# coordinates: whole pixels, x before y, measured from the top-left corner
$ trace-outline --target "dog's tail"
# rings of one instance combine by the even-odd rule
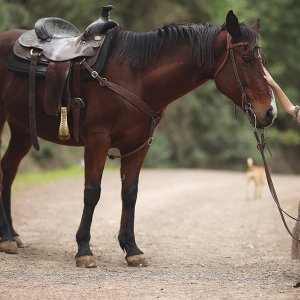
[[[248,157],[247,160],[247,165],[248,169],[252,169],[253,167],[253,159],[250,157]]]

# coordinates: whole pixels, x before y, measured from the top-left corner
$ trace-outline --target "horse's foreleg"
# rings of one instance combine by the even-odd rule
[[[17,242],[18,247],[22,247],[24,246],[15,230],[14,230],[11,211],[11,187],[16,175],[18,167],[21,161],[28,152],[32,146],[30,135],[26,132],[10,123],[11,137],[8,147],[1,161],[1,166],[3,174],[3,178],[2,183],[3,183],[2,192],[2,197],[3,205],[9,228],[14,240]]]
[[[134,230],[134,224],[135,208],[138,190],[138,183],[140,170],[146,154],[147,150],[145,150],[126,158],[122,159],[121,164],[122,195],[122,212],[120,228],[118,239],[121,247],[126,253],[126,260],[129,266],[147,266],[147,263],[143,253],[136,244]]]
[[[90,235],[90,231],[94,210],[100,198],[102,173],[104,168],[108,147],[101,144],[101,139],[94,137],[89,139],[87,137],[85,144],[85,177],[84,200],[84,207],[80,225],[76,235],[76,239],[78,246],[78,251],[76,255],[76,263],[78,267],[96,267],[96,262],[90,247],[89,242],[91,237]]]

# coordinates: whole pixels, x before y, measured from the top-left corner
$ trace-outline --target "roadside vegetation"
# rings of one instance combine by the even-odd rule
[[[101,5],[112,4],[116,7],[111,16],[130,31],[148,31],[172,22],[191,22],[204,23],[209,22],[219,26],[223,25],[227,11],[233,9],[241,22],[246,21],[250,23],[257,18],[261,19],[262,33],[261,45],[268,59],[268,69],[295,104],[300,104],[300,87],[299,83],[300,67],[300,51],[299,27],[300,23],[300,7],[297,0],[273,0],[271,6],[269,1],[253,0],[223,0],[154,0],[150,1],[116,0],[107,1],[91,0],[50,0],[0,0],[0,31],[16,28],[32,28],[38,18],[49,16],[63,17],[83,30],[101,14]],[[212,80],[171,105],[167,111],[164,119],[155,135],[155,139],[145,163],[145,167],[215,168],[241,170],[245,168],[245,159],[250,155],[256,162],[260,161],[251,127],[248,121],[238,108],[236,117],[233,104],[217,91]],[[279,107],[279,116],[272,128],[267,130],[268,145],[272,153],[271,163],[273,171],[291,173],[300,173],[300,164],[297,163],[300,151],[299,127]],[[27,161],[22,166],[22,170],[39,170],[47,168],[61,168],[73,166],[81,162],[82,156],[82,149],[63,147],[41,141],[41,152],[32,151]],[[9,134],[8,131],[3,140],[3,148],[7,145]]]

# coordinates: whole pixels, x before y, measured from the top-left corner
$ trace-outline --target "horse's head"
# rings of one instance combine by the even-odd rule
[[[215,75],[215,82],[218,89],[224,94],[231,99],[249,115],[252,125],[261,128],[271,125],[276,117],[277,111],[275,100],[273,93],[263,76],[264,74],[263,70],[264,60],[258,42],[258,33],[260,28],[259,19],[250,27],[239,23],[237,18],[232,11],[229,11],[226,20],[226,30],[222,30],[218,38],[216,47],[218,55],[218,60]]]

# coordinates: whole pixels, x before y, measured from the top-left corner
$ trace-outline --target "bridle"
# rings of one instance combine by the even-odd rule
[[[229,34],[227,34],[227,41],[225,57],[216,71],[214,78],[216,79],[220,73],[230,56],[231,62],[234,72],[237,83],[241,92],[242,98],[242,108],[245,113],[249,119],[251,124],[251,117],[254,119],[253,130],[257,143],[257,148],[261,154],[264,165],[267,180],[270,191],[273,199],[276,204],[279,211],[280,216],[285,227],[290,236],[296,241],[300,242],[300,239],[293,234],[289,228],[285,219],[285,215],[291,219],[300,222],[300,220],[292,216],[285,211],[281,206],[273,183],[268,165],[265,156],[264,151],[266,147],[265,137],[264,133],[264,129],[260,130],[257,127],[257,118],[255,113],[249,101],[238,72],[237,68],[233,49],[237,47],[242,46],[249,45],[249,42],[244,42],[232,43],[231,38]]]
[[[249,42],[243,42],[233,43],[231,42],[231,38],[229,34],[227,34],[227,40],[226,51],[225,56],[219,67],[217,69],[214,76],[215,80],[220,73],[229,58],[230,58],[231,63],[234,71],[235,78],[240,90],[242,97],[242,108],[245,113],[248,117],[249,118],[253,117],[254,122],[254,126],[256,129],[257,125],[257,120],[256,115],[248,98],[245,90],[239,75],[237,67],[233,49],[237,47],[249,45]]]

